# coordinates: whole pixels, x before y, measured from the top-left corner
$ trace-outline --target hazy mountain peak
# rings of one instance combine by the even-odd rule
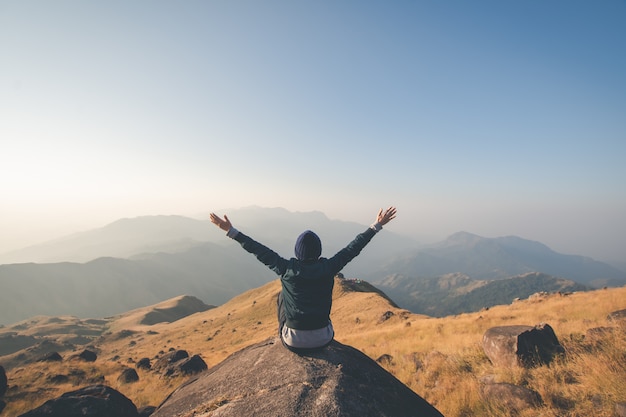
[[[472,246],[478,243],[486,240],[486,238],[465,231],[461,231],[455,233],[451,235],[441,243],[441,246],[447,247],[452,246]]]

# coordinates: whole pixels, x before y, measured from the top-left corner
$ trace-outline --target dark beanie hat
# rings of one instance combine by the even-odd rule
[[[313,231],[307,230],[300,235],[297,239],[295,246],[295,254],[297,259],[301,260],[318,259],[321,254],[321,240]]]

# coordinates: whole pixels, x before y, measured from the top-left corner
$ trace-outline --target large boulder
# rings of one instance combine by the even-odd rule
[[[170,395],[152,416],[157,417],[170,417],[182,415],[212,415],[223,417],[236,417],[253,415],[257,417],[332,417],[405,416],[442,417],[441,413],[371,359],[356,349],[334,341],[326,348],[306,353],[295,353],[285,348],[278,339],[271,339],[236,352],[218,365],[182,385]]]
[[[521,325],[494,327],[487,330],[483,337],[483,348],[485,353],[494,365],[498,366],[513,367],[517,366],[524,367],[530,367],[550,363],[556,355],[564,353],[564,349],[560,344],[553,330],[548,324],[543,323],[534,327]]]
[[[105,385],[94,385],[70,392],[64,394],[60,397],[48,401],[42,405],[18,417],[109,417],[113,416],[120,417],[138,417],[138,412],[136,407],[132,401],[119,392]]]

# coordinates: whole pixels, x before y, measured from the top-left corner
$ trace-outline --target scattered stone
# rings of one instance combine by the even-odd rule
[[[204,361],[200,356],[196,355],[190,357],[186,350],[174,350],[157,359],[151,369],[164,374],[163,375],[171,377],[176,376],[183,376],[198,373],[207,369],[208,367]]]
[[[615,413],[616,417],[626,417],[626,402],[619,402],[621,403],[617,403],[615,407]]]
[[[480,391],[483,398],[487,401],[498,404],[511,411],[518,413],[526,409],[537,407],[541,406],[543,402],[540,395],[535,391],[516,385],[505,383],[494,383],[481,386]]]
[[[153,369],[157,371],[163,371],[170,367],[173,364],[181,360],[185,359],[189,357],[187,351],[183,350],[173,350],[165,354],[154,363]]]
[[[180,371],[184,375],[189,375],[198,373],[208,369],[206,362],[198,355],[194,355],[188,359],[184,359],[176,364]]]
[[[155,406],[146,406],[139,409],[138,410],[139,417],[148,417],[152,415],[155,412],[156,408]]]
[[[376,359],[376,362],[380,363],[380,364],[385,366],[389,366],[391,365],[393,360],[393,356],[388,354],[383,354]]]
[[[125,384],[139,381],[139,377],[135,369],[131,368],[127,368],[122,371],[118,378],[118,382]]]
[[[87,362],[95,362],[97,359],[97,354],[94,352],[86,349],[79,354],[71,356],[70,359],[77,360],[81,360]]]
[[[108,417],[112,416],[121,417],[138,417],[137,408],[132,401],[119,392],[105,385],[94,385],[70,392],[66,393],[55,399],[49,400],[41,406],[21,415],[20,417],[54,417],[58,416],[69,417],[81,417],[85,416],[94,417]]]
[[[382,314],[378,321],[378,324],[380,324],[388,320],[395,315],[394,314],[392,311],[386,311],[386,312]]]
[[[146,357],[147,358],[141,358],[136,364],[136,368],[139,369],[150,370],[151,368],[151,363],[150,359]]]
[[[487,330],[483,337],[483,348],[485,353],[494,365],[510,367],[518,366],[526,368],[543,364],[549,364],[555,356],[564,353],[564,349],[560,344],[552,328],[547,324],[543,323],[534,327],[521,325],[494,327]]]
[[[61,362],[63,359],[59,353],[55,351],[53,351],[46,354],[38,359],[37,362]]]
[[[295,353],[287,349],[275,338],[246,348],[233,354],[217,366],[180,386],[162,403],[152,416],[157,417],[168,417],[176,415],[213,415],[223,417],[255,416],[260,417],[290,416],[309,417],[319,416],[330,417],[410,416],[443,417],[436,409],[366,355],[356,349],[333,341],[326,348],[305,353]]]

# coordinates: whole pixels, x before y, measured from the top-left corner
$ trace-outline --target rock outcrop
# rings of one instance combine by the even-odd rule
[[[556,355],[564,353],[564,349],[560,344],[553,330],[549,325],[544,323],[533,327],[524,325],[494,327],[487,330],[483,337],[483,348],[485,353],[494,365],[512,367],[516,366],[525,367],[530,367],[542,364],[549,364]]]
[[[406,417],[410,416],[437,417],[443,416],[436,409],[372,360],[358,350],[334,341],[324,349],[303,354],[291,352],[282,345],[278,339],[270,339],[237,352],[218,365],[189,381],[172,393],[154,413],[153,417],[170,417],[182,415],[208,415],[224,417],[237,417],[249,415],[260,417],[319,417],[368,417]]]

